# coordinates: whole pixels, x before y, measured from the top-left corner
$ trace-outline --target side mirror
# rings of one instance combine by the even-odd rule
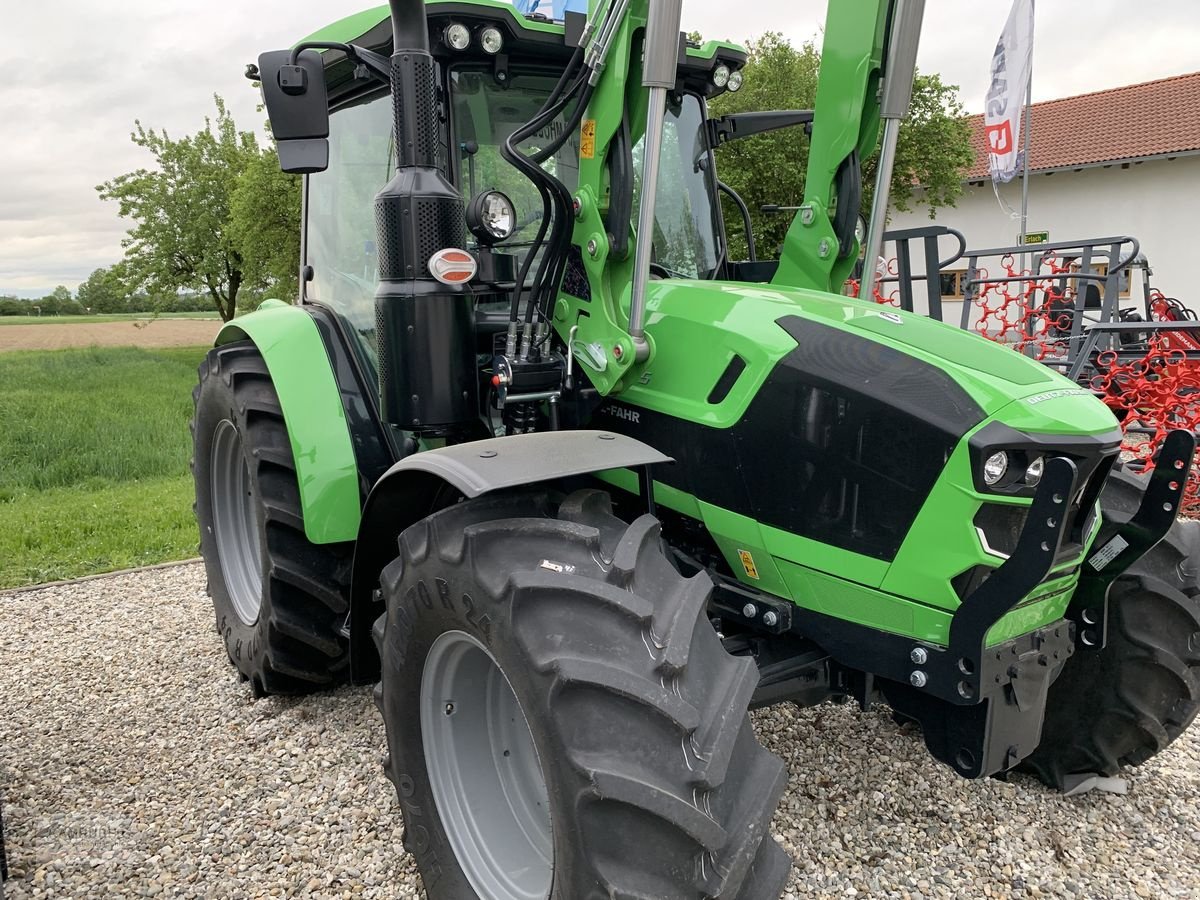
[[[324,171],[329,165],[329,112],[322,56],[316,50],[301,51],[293,64],[291,50],[270,51],[259,56],[258,67],[263,96],[276,142],[282,171],[294,174],[307,174]]]
[[[723,144],[755,135],[786,128],[804,125],[806,134],[810,134],[814,115],[812,110],[777,110],[737,113],[708,120],[707,125],[710,146],[714,149]]]

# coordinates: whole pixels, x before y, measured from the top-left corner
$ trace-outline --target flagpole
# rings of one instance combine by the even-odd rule
[[[1030,61],[1026,93],[1025,119],[1023,129],[1023,165],[1021,211],[1020,216],[1021,226],[1020,243],[1024,247],[1026,243],[1028,211],[1030,160],[1030,143],[1032,92],[1032,57]],[[1031,17],[1036,23],[1036,0],[1031,0]],[[1027,268],[1027,258],[1021,264]]]

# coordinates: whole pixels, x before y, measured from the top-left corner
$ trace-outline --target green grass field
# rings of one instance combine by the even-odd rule
[[[197,537],[191,509],[192,490],[189,472],[191,393],[205,348],[167,349],[93,348],[74,350],[15,352],[0,355],[0,589],[195,556]]]
[[[0,326],[13,325],[34,325],[96,323],[141,320],[153,318],[153,313],[130,313],[126,314],[42,316],[0,316]],[[214,311],[206,312],[182,312],[162,313],[157,317],[164,319],[186,319],[219,320],[219,315]]]

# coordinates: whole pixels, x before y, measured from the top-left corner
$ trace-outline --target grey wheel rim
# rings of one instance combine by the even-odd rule
[[[262,594],[262,555],[258,531],[256,502],[239,432],[230,420],[223,420],[217,425],[213,438],[210,463],[214,537],[224,581],[237,616],[245,625],[253,625],[258,620]]]
[[[530,729],[512,687],[490,653],[473,637],[459,630],[443,633],[431,647],[424,666],[420,697],[424,755],[435,802],[457,860],[476,894],[486,900],[544,900],[550,895],[553,873],[553,841],[547,789]]]

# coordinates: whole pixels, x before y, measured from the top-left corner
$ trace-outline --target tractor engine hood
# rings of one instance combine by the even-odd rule
[[[864,390],[871,390],[868,356],[890,349],[939,374],[976,404],[982,419],[999,415],[1013,427],[1045,434],[1099,434],[1117,427],[1111,411],[1086,390],[1041,363],[969,331],[890,307],[815,291],[731,282],[664,280],[649,285],[647,331],[654,343],[655,357],[646,367],[652,378],[625,390],[638,394],[637,402],[660,410],[722,427],[739,419],[757,388],[767,379],[770,369],[804,340],[823,342],[839,334],[864,339],[845,364],[859,360]],[[735,355],[746,363],[745,382],[714,410],[708,396]],[[655,373],[676,369],[693,373],[695,407],[689,412],[677,408],[682,400],[687,405],[689,388],[671,383],[672,400],[654,390]],[[812,323],[805,338],[784,320]],[[826,376],[835,381],[850,372],[829,371]],[[878,377],[882,389],[889,372],[880,369]],[[935,395],[928,395],[931,405],[941,402]]]

